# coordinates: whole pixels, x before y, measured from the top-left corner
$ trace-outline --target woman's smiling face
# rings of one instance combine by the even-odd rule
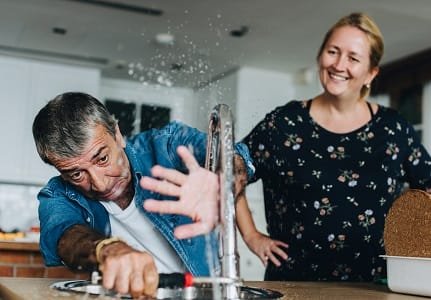
[[[370,43],[366,34],[358,28],[351,26],[343,26],[334,30],[324,47],[318,61],[319,65],[319,74],[321,83],[326,93],[336,97],[353,97],[356,99],[360,97],[360,92],[363,86],[369,84],[378,73],[378,68],[370,68]]]

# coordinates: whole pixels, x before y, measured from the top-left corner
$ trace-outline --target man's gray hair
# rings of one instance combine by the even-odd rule
[[[117,123],[114,117],[109,113],[104,105],[95,98],[85,93],[73,92],[68,92],[57,96],[46,104],[36,116],[32,126],[33,135],[37,150],[39,155],[44,162],[52,165],[52,158],[72,158],[81,155],[94,129],[97,125],[101,125],[105,127],[108,133],[115,137]]]

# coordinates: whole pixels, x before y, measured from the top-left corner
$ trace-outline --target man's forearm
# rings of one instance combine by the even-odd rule
[[[60,239],[59,241],[57,250],[60,257],[66,265],[68,267],[74,270],[81,271],[92,271],[97,264],[97,260],[95,254],[96,243],[106,238],[105,236],[84,225],[74,225],[67,230]]]

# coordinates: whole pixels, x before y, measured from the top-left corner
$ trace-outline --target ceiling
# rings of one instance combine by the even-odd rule
[[[0,54],[10,55],[100,67],[104,76],[138,80],[145,84],[155,82],[161,85],[197,88],[224,76],[243,66],[293,73],[315,66],[315,58],[317,50],[327,29],[342,16],[354,11],[365,11],[375,19],[383,32],[386,49],[383,64],[431,48],[431,2],[427,0],[260,0],[0,0]],[[169,41],[170,36],[163,36],[166,42],[156,42],[156,34],[171,34],[175,41]]]

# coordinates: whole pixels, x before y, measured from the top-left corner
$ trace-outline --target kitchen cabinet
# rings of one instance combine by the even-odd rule
[[[38,111],[51,99],[61,93],[69,91],[82,91],[98,97],[100,82],[100,70],[94,68],[56,64],[39,61],[0,56],[0,86],[1,90],[0,99],[0,117],[2,121],[0,132],[3,143],[0,158],[0,182],[22,183],[39,185],[44,183],[52,176],[57,174],[53,168],[43,163],[38,156],[35,148],[31,130],[33,120]]]
[[[24,153],[25,138],[24,133],[25,123],[25,114],[30,87],[30,79],[29,68],[25,63],[12,60],[4,60],[0,58],[0,88],[1,92],[0,107],[0,116],[1,120],[0,133],[3,145],[1,149],[0,162],[0,180],[11,181],[16,181],[23,177],[21,164],[16,160],[22,160]]]

